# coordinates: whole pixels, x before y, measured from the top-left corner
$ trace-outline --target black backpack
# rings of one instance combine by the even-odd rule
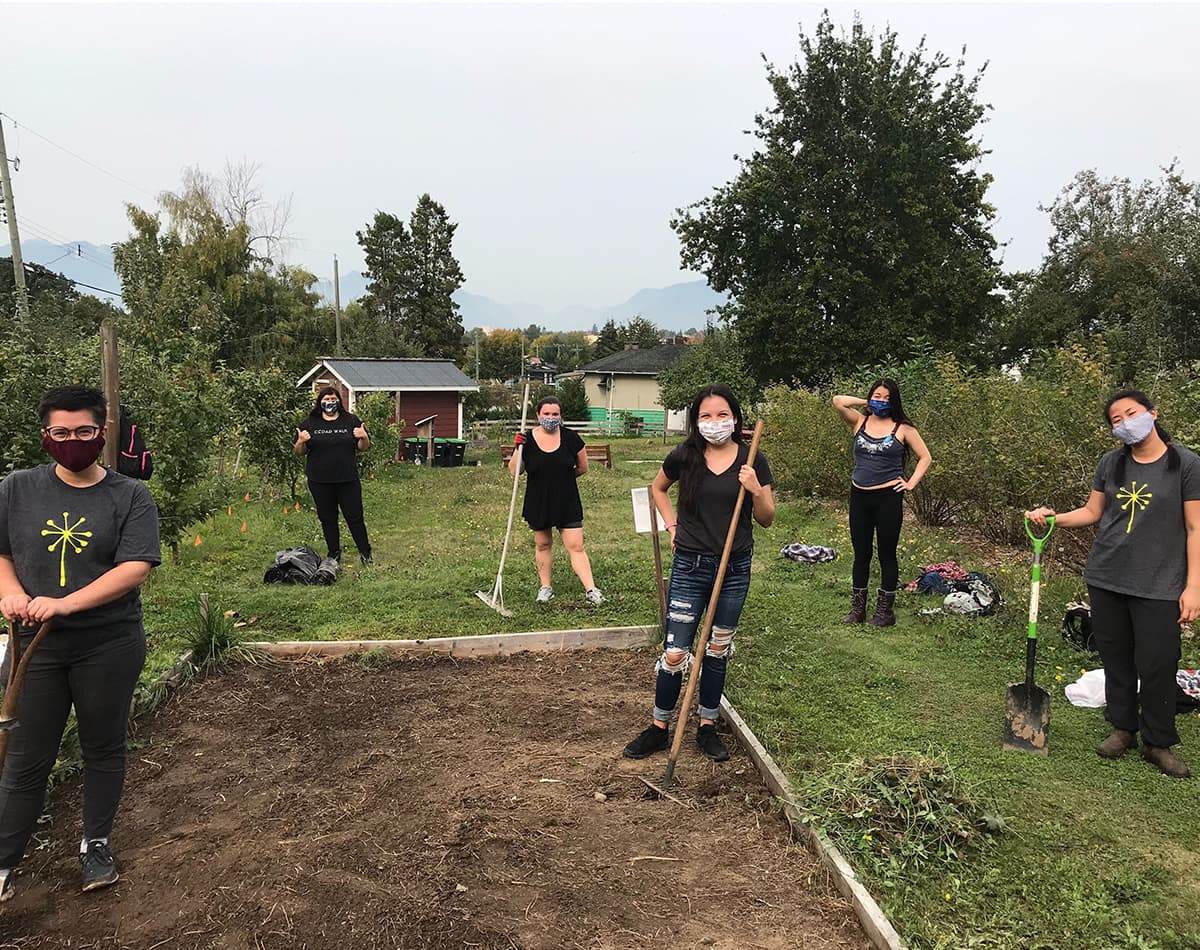
[[[153,472],[153,462],[151,454],[147,449],[142,433],[138,426],[131,421],[123,410],[120,415],[120,439],[118,447],[117,470],[123,475],[142,480],[149,480]]]
[[[1067,607],[1062,624],[1062,633],[1064,641],[1073,648],[1081,652],[1099,653],[1093,634],[1089,606],[1081,603],[1070,603]]]

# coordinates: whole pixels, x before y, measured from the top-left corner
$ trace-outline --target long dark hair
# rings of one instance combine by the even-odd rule
[[[341,395],[337,389],[331,386],[326,386],[319,390],[313,407],[308,416],[308,420],[316,420],[318,421],[323,419],[321,404],[322,399],[329,395],[337,397],[339,404],[339,411],[345,410],[345,406]]]
[[[887,389],[889,396],[889,416],[895,423],[906,424],[915,428],[915,426],[905,412],[903,406],[899,384],[894,378],[881,378],[873,382],[867,391],[868,402],[875,390],[881,387]]]
[[[687,413],[687,437],[680,447],[682,453],[679,484],[679,509],[691,511],[706,466],[705,450],[708,443],[698,430],[698,417],[701,404],[705,399],[713,396],[722,398],[727,402],[735,421],[735,426],[731,437],[734,442],[741,443],[744,421],[741,407],[733,393],[725,384],[716,383],[701,388],[696,395]]]
[[[1123,399],[1130,399],[1148,411],[1156,408],[1152,400],[1142,391],[1131,389],[1124,389],[1113,394],[1106,402],[1103,415],[1105,424],[1111,427],[1110,411],[1113,405]],[[1180,462],[1178,453],[1172,444],[1173,440],[1167,429],[1155,419],[1155,430],[1168,447],[1167,471],[1173,471],[1179,468]],[[1127,459],[1132,456],[1132,446],[1124,444],[1112,471],[1113,480],[1120,486],[1124,483]]]

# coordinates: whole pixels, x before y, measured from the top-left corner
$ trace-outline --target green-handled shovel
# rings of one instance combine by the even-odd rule
[[[1047,516],[1045,534],[1038,536],[1034,534],[1030,521],[1025,519],[1025,530],[1031,540],[1034,554],[1031,579],[1030,604],[1026,645],[1026,672],[1024,682],[1009,685],[1006,697],[1006,712],[1004,748],[1048,755],[1048,734],[1050,715],[1050,696],[1048,691],[1035,685],[1034,679],[1037,639],[1037,621],[1039,608],[1042,554],[1045,542],[1053,531],[1055,517]]]

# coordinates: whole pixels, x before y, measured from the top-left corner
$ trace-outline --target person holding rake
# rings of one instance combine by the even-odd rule
[[[103,467],[99,461],[106,435],[106,398],[95,389],[71,386],[50,390],[38,406],[44,448],[54,463],[13,472],[0,483],[0,613],[11,622],[28,658],[0,780],[0,903],[14,896],[14,872],[36,827],[69,714],[74,709],[83,761],[83,837],[80,843],[82,890],[89,891],[116,883],[118,874],[109,838],[122,794],[126,768],[127,726],[132,696],[147,655],[140,586],[161,561],[157,509],[145,484]],[[54,624],[33,653],[31,626]]]
[[[658,660],[652,722],[623,748],[623,756],[637,760],[668,748],[668,726],[692,659],[691,645],[713,590],[739,492],[743,487],[748,497],[742,506],[701,669],[699,688],[699,723],[696,739],[700,751],[712,761],[724,761],[730,756],[715,727],[734,637],[749,587],[753,548],[752,519],[765,528],[771,526],[776,512],[770,468],[762,451],[750,460],[749,447],[742,440],[743,418],[741,407],[729,388],[720,383],[703,387],[695,396],[687,415],[687,439],[669,453],[651,487],[653,503],[670,534],[674,553],[668,593],[664,651]],[[678,482],[678,520],[674,515],[668,489]]]
[[[534,534],[535,560],[540,583],[536,603],[546,603],[554,597],[552,582],[553,531],[557,528],[570,558],[572,568],[584,588],[586,601],[594,605],[605,604],[605,598],[595,584],[583,537],[583,510],[577,482],[589,469],[585,444],[578,434],[562,427],[561,403],[555,396],[546,396],[536,406],[537,427],[515,436],[515,443],[522,446],[520,464],[528,476],[522,514]],[[509,463],[510,473],[517,475],[518,457],[515,452]]]

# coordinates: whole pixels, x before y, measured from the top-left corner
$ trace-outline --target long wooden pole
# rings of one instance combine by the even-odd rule
[[[120,430],[119,373],[118,364],[116,331],[110,318],[101,323],[101,366],[104,394],[107,404],[107,415],[106,419],[107,433],[104,450],[104,464],[111,469],[116,469],[119,448]]]

